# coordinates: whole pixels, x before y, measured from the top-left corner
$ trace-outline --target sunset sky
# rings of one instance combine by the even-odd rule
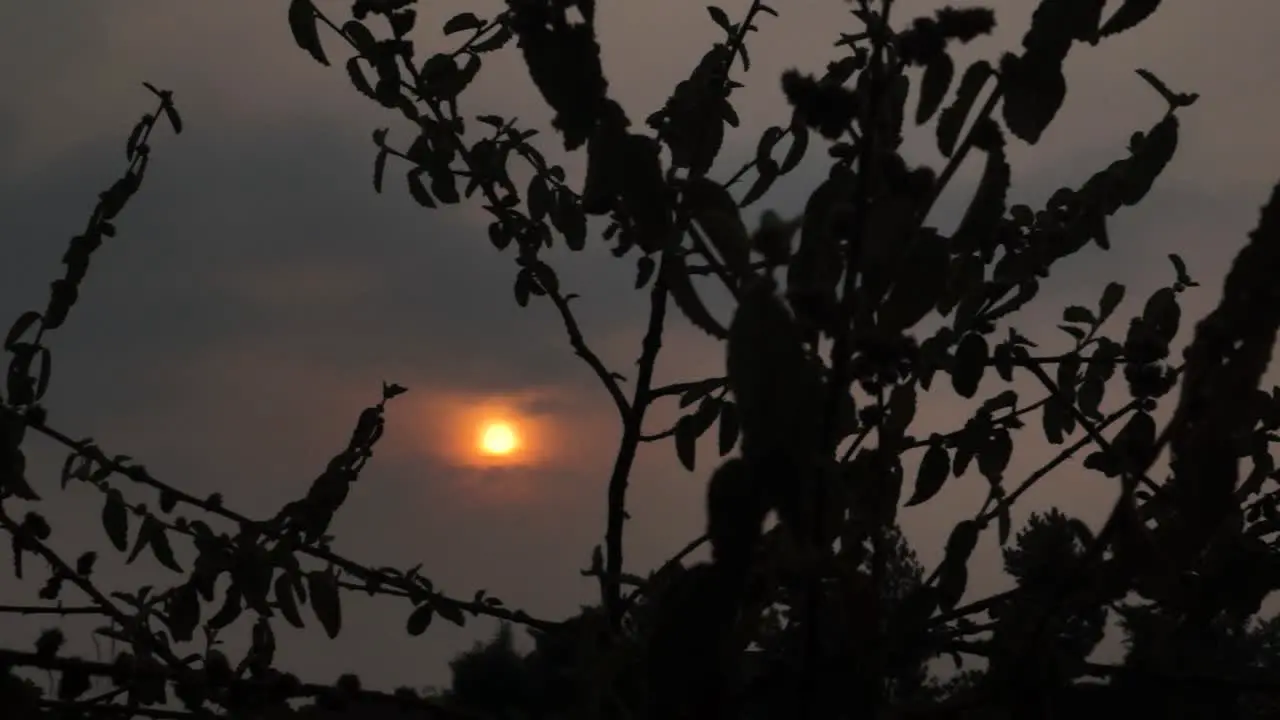
[[[603,535],[605,486],[617,441],[616,411],[590,370],[572,353],[554,307],[536,299],[524,310],[513,300],[514,257],[490,246],[479,202],[433,211],[415,205],[393,163],[381,196],[372,190],[373,129],[388,126],[393,145],[409,144],[409,123],[356,93],[341,66],[348,52],[322,31],[335,66],[323,68],[293,44],[285,19],[286,2],[119,0],[112,2],[5,3],[0,11],[0,158],[0,323],[43,305],[68,239],[81,230],[98,194],[123,171],[125,137],[140,114],[154,108],[142,80],[172,90],[189,129],[178,137],[160,129],[145,186],[119,219],[120,234],[97,253],[70,322],[53,336],[54,372],[48,403],[52,426],[143,462],[155,476],[198,495],[221,491],[230,507],[262,519],[305,492],[387,380],[411,389],[388,405],[388,434],[334,526],[338,552],[369,565],[416,566],[442,590],[465,599],[482,589],[539,617],[559,618],[596,599],[596,584],[580,574]],[[1179,154],[1140,208],[1123,211],[1111,224],[1112,252],[1090,249],[1060,265],[1018,327],[1054,352],[1070,348],[1055,326],[1065,304],[1095,306],[1107,281],[1125,282],[1129,291],[1107,334],[1117,338],[1151,291],[1173,280],[1167,252],[1181,253],[1201,287],[1184,296],[1184,332],[1217,301],[1222,277],[1280,174],[1280,98],[1275,79],[1280,2],[1168,0],[1152,20],[1097,47],[1076,46],[1069,57],[1067,106],[1034,149],[1011,140],[1015,199],[1036,206],[1061,185],[1076,185],[1124,154],[1131,132],[1148,129],[1164,112],[1164,102],[1132,71],[1140,66],[1201,100],[1183,111]],[[405,635],[406,602],[345,594],[345,631],[330,642],[314,622],[305,633],[279,628],[281,666],[318,682],[356,671],[373,687],[446,684],[447,660],[495,627],[473,620],[461,631],[439,620],[420,638]],[[598,24],[611,91],[637,123],[659,106],[720,33],[700,2],[600,2]],[[752,155],[762,129],[790,118],[777,79],[789,67],[821,73],[840,31],[858,31],[842,0],[776,1],[781,18],[762,17],[749,45],[754,66],[733,99],[742,122],[712,174],[724,180]],[[702,491],[715,451],[706,443],[694,474],[679,466],[670,441],[645,447],[632,480],[627,571],[645,573],[700,533]],[[581,254],[551,253],[589,343],[613,370],[632,376],[648,300],[633,290],[634,258],[615,260],[597,235]],[[86,487],[57,491],[58,449],[33,438],[31,470],[62,553],[104,550],[99,579],[113,590],[175,581],[148,559],[125,569],[109,551],[99,520],[101,496]],[[523,127],[548,128],[550,115],[512,46],[490,58],[463,100],[464,113],[518,116]],[[932,504],[902,513],[904,526],[930,568],[953,521],[977,512],[986,484],[976,475],[954,480]],[[1014,523],[1053,503],[1094,523],[1110,505],[1109,485],[1070,462],[1020,504]],[[659,366],[660,383],[722,374],[722,350],[684,322],[673,321]],[[808,161],[745,214],[750,225],[766,207],[794,215],[825,171],[825,143],[815,136]],[[959,65],[1017,47],[1035,2],[1000,0],[996,35],[957,50]],[[423,2],[419,55],[455,45],[432,30],[463,8],[488,18],[503,2]],[[922,405],[915,434],[958,426],[970,411],[943,383]],[[1052,455],[1034,423],[1022,434],[1006,482],[1014,486]],[[521,447],[507,457],[482,456],[475,450],[481,425],[493,419],[513,423]],[[976,163],[962,171],[931,221],[946,231],[956,224],[977,176]],[[987,539],[972,571],[971,594],[1001,589],[993,540]],[[907,155],[941,167],[930,127],[908,130]],[[3,616],[0,645],[26,644],[43,625]],[[559,138],[548,132],[534,141],[580,183],[581,157],[564,159]],[[0,605],[33,601],[36,584],[17,586],[2,572]],[[93,656],[87,636],[95,621],[67,622],[74,650]],[[898,25],[942,2],[898,0]],[[350,3],[324,0],[319,7],[344,20]],[[747,0],[723,0],[730,18],[741,18]],[[981,386],[980,400],[1002,390],[994,374]],[[1039,397],[1032,383],[1017,382],[1026,399]]]

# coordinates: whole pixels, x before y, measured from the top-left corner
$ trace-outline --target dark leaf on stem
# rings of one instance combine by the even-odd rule
[[[291,0],[288,12],[288,22],[294,38],[298,46],[308,52],[315,60],[323,65],[329,65],[329,61],[325,55],[318,33],[316,11],[311,0]]]

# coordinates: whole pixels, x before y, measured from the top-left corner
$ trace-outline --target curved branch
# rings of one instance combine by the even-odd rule
[[[570,308],[568,300],[556,290],[544,286],[547,294],[562,318],[571,346],[577,355],[590,366],[606,389],[624,420],[631,414],[631,408],[618,382],[618,376],[608,370],[598,356],[590,349]]]

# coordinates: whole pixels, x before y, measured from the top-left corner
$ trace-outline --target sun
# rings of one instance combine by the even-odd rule
[[[516,430],[510,423],[501,421],[491,421],[483,424],[478,437],[478,446],[480,451],[487,456],[499,457],[511,455],[519,449],[520,442]]]

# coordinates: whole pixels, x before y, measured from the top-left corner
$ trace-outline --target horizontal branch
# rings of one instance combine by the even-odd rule
[[[281,539],[273,530],[270,523],[253,519],[225,507],[193,496],[157,479],[141,466],[127,466],[109,457],[99,449],[71,437],[6,405],[0,405],[0,411],[19,417],[33,430],[82,455],[92,453],[93,460],[102,466],[137,483],[171,495],[178,501],[233,522],[243,527],[256,529],[277,542]],[[425,591],[422,587],[394,574],[373,570],[322,547],[311,545],[298,545],[297,550],[316,559],[324,561],[366,582],[400,589],[416,598],[425,595],[434,604],[446,604],[468,612],[545,630],[558,627],[559,623],[535,618],[522,611],[493,606],[480,602],[461,601],[434,591]]]
[[[245,697],[251,697],[264,689],[291,699],[314,699],[340,693],[349,701],[385,704],[408,704],[426,711],[428,717],[440,720],[477,720],[477,716],[468,712],[445,707],[431,699],[362,689],[339,689],[335,686],[301,682],[291,687],[285,696],[277,683],[282,674],[259,679],[251,678],[233,678],[227,682],[227,687],[246,690]],[[0,648],[0,666],[17,667],[56,672],[75,672],[93,677],[114,678],[120,673],[117,664],[74,657],[50,655]],[[170,683],[181,678],[179,672],[169,668],[159,667],[154,670]],[[117,707],[104,703],[87,703],[82,701],[75,704],[86,710],[89,706],[105,708]],[[154,717],[193,717],[189,715],[167,716],[150,715]],[[189,671],[184,667],[181,672]]]
[[[101,615],[106,614],[102,609],[95,606],[77,606],[71,607],[39,606],[0,605],[0,614],[37,615],[61,615],[65,616],[74,615]]]

